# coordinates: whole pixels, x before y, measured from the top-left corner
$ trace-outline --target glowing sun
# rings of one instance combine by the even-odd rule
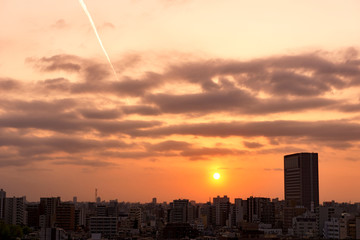
[[[214,179],[217,180],[220,178],[220,174],[218,173],[214,173],[213,176]]]

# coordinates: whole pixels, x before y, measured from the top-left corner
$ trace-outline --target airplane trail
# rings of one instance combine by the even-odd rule
[[[115,70],[108,55],[106,50],[103,45],[100,37],[98,33],[95,25],[90,14],[84,1],[83,0],[79,0],[80,3],[84,11],[88,17],[93,29],[96,36],[103,51],[110,65],[117,80],[119,80],[118,78]]]

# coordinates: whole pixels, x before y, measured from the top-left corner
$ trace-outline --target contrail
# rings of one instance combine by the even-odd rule
[[[88,10],[86,6],[86,5],[83,0],[79,0],[80,3],[84,11],[88,17],[94,31],[97,38],[104,53],[110,65],[117,80],[118,80],[118,78],[115,70],[107,53],[103,45],[99,35],[97,31],[96,27]]]

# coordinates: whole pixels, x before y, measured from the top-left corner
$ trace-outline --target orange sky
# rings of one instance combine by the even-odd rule
[[[109,200],[150,202],[154,196],[161,202],[183,197],[205,203],[210,197],[227,194],[230,198],[256,196],[283,198],[283,155],[302,151],[319,153],[320,201],[360,201],[359,186],[360,150],[358,146],[360,139],[360,60],[359,51],[360,31],[360,1],[315,1],[163,0],[85,1],[103,44],[116,71],[116,79],[86,15],[78,0],[47,1],[0,0],[0,185],[10,197],[26,195],[29,200],[36,201],[42,196],[61,196],[64,201],[78,195],[79,201],[93,200],[95,187],[102,199]],[[215,171],[222,175],[217,182],[211,177]]]

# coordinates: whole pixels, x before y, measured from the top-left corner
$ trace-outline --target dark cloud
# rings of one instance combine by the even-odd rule
[[[0,115],[0,127],[6,128],[27,129],[49,130],[51,131],[70,134],[71,133],[81,132],[95,130],[102,134],[115,134],[119,133],[130,134],[132,131],[149,128],[160,125],[162,123],[158,121],[125,120],[123,121],[95,119],[82,119],[78,118],[77,114],[71,113],[64,113],[51,112],[47,113],[39,113],[35,115],[25,114],[12,114]]]
[[[279,120],[277,121],[242,122],[224,122],[202,123],[192,123],[166,126],[142,131],[135,131],[133,132],[139,136],[152,136],[185,135],[191,135],[209,137],[228,137],[232,136],[253,137],[266,137],[270,138],[277,137],[304,138],[322,142],[335,141],[360,141],[360,124],[342,120],[324,121],[291,121]]]
[[[122,107],[122,111],[126,114],[131,114],[148,115],[158,115],[161,113],[159,109],[155,107],[151,106],[143,105],[127,105],[129,106],[124,106]]]
[[[122,148],[128,148],[132,146],[119,140],[104,140],[86,139],[78,137],[65,137],[57,136],[45,137],[27,136],[23,136],[16,134],[8,134],[10,133],[0,136],[0,147],[3,146],[13,147],[17,148],[22,151],[26,150],[26,155],[31,156],[33,155],[53,153],[57,152],[74,153],[96,151],[113,148],[119,149]]]
[[[115,109],[111,109],[107,110],[107,109],[102,110],[98,109],[80,109],[79,111],[83,117],[93,119],[116,119],[120,117],[121,116],[121,112],[119,110]]]
[[[28,58],[26,61],[29,63],[34,64],[34,66],[43,71],[49,72],[63,70],[61,71],[72,72],[78,72],[81,70],[83,61],[81,58],[74,55],[70,55],[65,54],[61,55],[55,55],[51,57],[45,57],[38,59],[32,58]]]
[[[239,90],[235,90],[233,91],[219,91],[207,93],[176,95],[164,94],[150,95],[146,97],[146,100],[154,103],[160,107],[161,111],[168,113],[176,113],[199,112],[214,112],[227,110],[241,107],[241,105],[253,104],[256,100],[251,95],[243,91]]]
[[[193,94],[176,95],[166,94],[147,95],[146,100],[157,105],[158,105],[162,112],[167,113],[201,113],[228,112],[252,114],[268,114],[280,112],[302,111],[304,110],[328,107],[339,103],[337,101],[324,98],[291,99],[281,98],[259,99],[244,90],[232,90],[218,91]]]
[[[248,148],[252,148],[254,149],[263,147],[264,145],[257,142],[253,142],[243,141],[244,146]]]
[[[212,79],[221,77],[232,76],[238,85],[249,88],[253,91],[257,91],[262,90],[270,94],[275,95],[308,96],[314,96],[321,95],[334,89],[342,88],[351,84],[351,79],[359,76],[360,72],[358,65],[353,62],[334,62],[314,54],[303,54],[305,55],[284,56],[253,60],[245,62],[241,61],[221,59],[210,60],[186,63],[179,65],[170,66],[166,75],[168,77],[182,80],[201,85],[205,91],[210,91],[221,87],[219,83],[215,83]]]
[[[191,146],[192,145],[186,142],[182,141],[167,140],[169,141],[166,141],[155,144],[148,146],[148,151],[162,152],[169,151],[181,151],[189,149]]]
[[[36,88],[40,91],[45,92],[54,91],[65,92],[69,92],[71,88],[71,83],[68,79],[64,78],[60,77],[62,78],[47,79],[43,81],[38,81],[36,84]]]
[[[99,81],[111,77],[111,72],[107,63],[103,64],[71,55],[57,55],[47,58],[33,60],[37,66],[47,71],[62,70],[79,72],[84,81],[73,83],[66,79],[62,78],[46,80],[38,83],[44,85],[44,91],[49,90],[64,91],[70,94],[105,93],[114,95],[118,97],[137,97],[142,99],[143,108],[138,105],[124,107],[123,113],[145,115],[158,115],[162,113],[180,114],[185,113],[205,114],[217,112],[227,112],[249,114],[267,114],[285,112],[301,111],[332,107],[340,103],[336,100],[324,97],[325,93],[350,87],[357,84],[356,79],[360,79],[359,64],[354,64],[355,59],[335,62],[314,53],[301,55],[273,57],[246,61],[229,60],[223,59],[201,60],[174,65],[169,65],[164,73],[146,72],[141,77],[135,78],[127,76],[122,76],[120,81]],[[160,88],[166,84],[176,84],[181,82],[201,85],[203,91],[181,94],[167,93],[159,91],[152,91]],[[121,69],[122,61],[125,68],[138,64],[141,58],[137,55],[127,55],[117,64]],[[336,108],[341,111],[351,111],[351,107]],[[258,96],[262,92],[268,94],[266,98]]]
[[[114,166],[124,159],[168,159],[207,160],[215,156],[240,156],[246,154],[283,154],[287,152],[308,151],[308,145],[342,150],[355,147],[360,140],[360,125],[358,119],[344,120],[314,121],[314,113],[346,113],[353,114],[360,111],[359,100],[347,98],[346,91],[357,91],[360,81],[358,50],[347,49],[340,58],[318,53],[278,56],[245,61],[230,59],[197,59],[164,66],[163,70],[138,72],[148,66],[142,54],[127,54],[114,64],[120,80],[113,79],[111,69],[106,61],[101,61],[63,54],[40,58],[30,58],[26,61],[33,65],[35,69],[52,74],[52,78],[32,82],[15,80],[10,78],[0,78],[0,91],[4,96],[0,98],[0,166],[21,166],[43,161],[64,165],[81,165],[89,167]],[[251,140],[241,140],[238,148],[227,148],[223,145],[203,146],[196,137],[213,137],[217,138],[238,137]],[[281,120],[293,118],[292,113],[302,113],[305,120],[301,121]],[[268,139],[269,145],[257,142],[257,136]],[[268,114],[273,121],[252,121],[251,119],[268,119]],[[182,142],[172,135],[182,135]],[[241,121],[232,121],[227,119],[249,119]],[[183,140],[191,135],[191,140]],[[17,94],[21,88],[21,95]]]
[[[119,82],[114,82],[109,85],[111,91],[116,94],[122,96],[127,96],[140,97],[144,96],[146,92],[162,85],[163,83],[163,78],[159,74],[151,72],[148,72],[143,75],[142,79],[138,79],[126,78],[123,79]]]
[[[97,160],[90,160],[76,159],[78,158],[73,159],[69,158],[71,159],[57,160],[53,161],[53,164],[60,165],[76,165],[80,166],[97,167],[112,167],[117,166],[117,164],[112,162]]]
[[[10,78],[1,78],[0,76],[0,91],[10,91],[18,89],[21,85],[21,83],[20,82]]]
[[[104,64],[94,63],[88,63],[84,68],[83,75],[84,73],[84,78],[86,81],[87,82],[92,82],[101,80],[105,79],[110,76],[111,72],[109,70],[109,66]]]
[[[53,115],[50,113],[55,112],[62,112],[69,109],[73,109],[77,104],[77,101],[74,99],[62,99],[49,101],[35,100],[30,101],[18,100],[10,100],[2,99],[0,102],[0,108],[1,108],[8,111],[9,112],[18,112],[25,113],[30,115],[34,113],[42,112],[46,114]],[[1,119],[1,114],[0,117]]]

